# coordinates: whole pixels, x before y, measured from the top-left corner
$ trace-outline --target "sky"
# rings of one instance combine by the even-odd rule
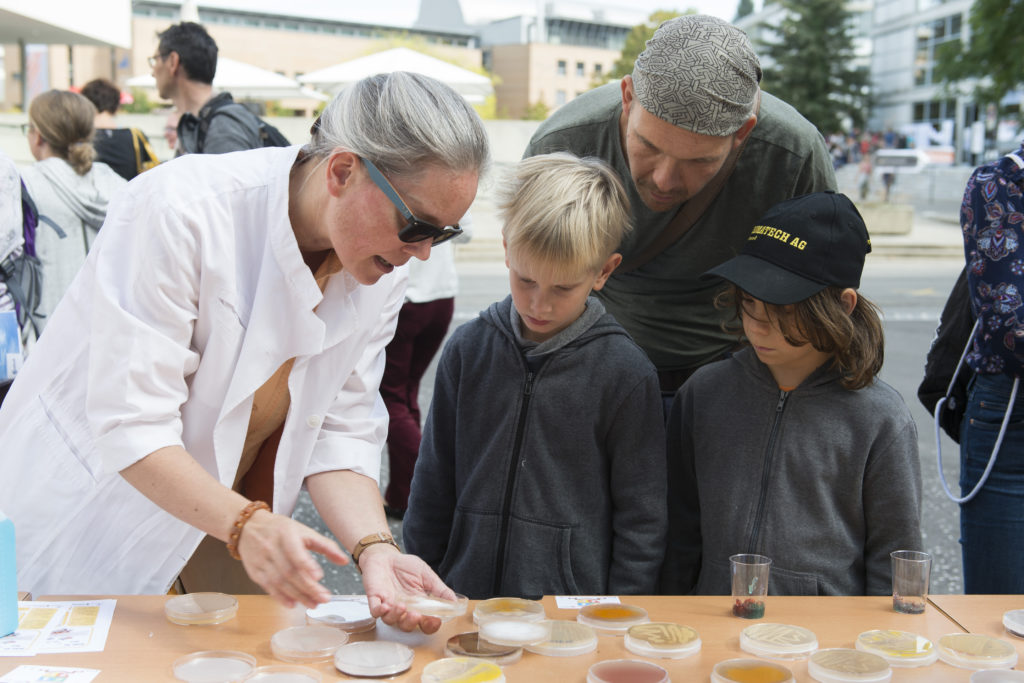
[[[592,4],[596,6],[616,6],[631,10],[642,10],[646,15],[660,8],[684,12],[692,8],[701,13],[714,15],[730,21],[734,18],[738,0],[606,0],[590,3],[585,0],[568,0],[571,4],[580,5]],[[469,19],[473,16],[491,15],[495,17],[505,16],[515,13],[508,10],[516,8],[535,6],[536,2],[532,0],[460,0],[464,15]]]

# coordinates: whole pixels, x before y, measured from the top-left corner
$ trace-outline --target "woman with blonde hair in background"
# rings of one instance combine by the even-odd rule
[[[105,164],[94,161],[95,153],[92,142],[96,109],[84,96],[68,91],[49,90],[33,99],[29,107],[29,120],[26,131],[30,150],[37,163],[22,171],[22,178],[38,209],[40,220],[36,232],[36,251],[42,265],[41,300],[36,312],[41,314],[39,333],[81,266],[104,220],[109,200],[127,182]]]

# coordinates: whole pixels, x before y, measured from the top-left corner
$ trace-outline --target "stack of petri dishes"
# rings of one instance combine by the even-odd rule
[[[861,633],[856,642],[856,649],[881,656],[893,667],[906,668],[918,667],[932,665],[938,658],[938,653],[931,641],[923,636],[909,632],[897,630],[874,630]]]
[[[577,618],[578,622],[592,627],[600,635],[624,636],[630,627],[650,621],[647,611],[640,607],[624,604],[595,604],[585,606],[578,611]]]
[[[275,633],[270,640],[271,651],[277,659],[290,662],[311,663],[331,660],[338,649],[348,641],[348,634],[340,629],[318,625],[305,625],[286,628]]]
[[[802,659],[807,657],[818,648],[818,642],[814,633],[803,627],[774,623],[759,623],[744,628],[740,635],[740,649],[756,656],[777,659]]]
[[[628,629],[624,640],[625,648],[634,654],[647,657],[678,659],[687,657],[700,651],[702,643],[697,631],[691,627],[667,622],[651,622],[632,626]]]
[[[835,648],[820,650],[811,655],[808,665],[808,673],[813,679],[822,683],[888,683],[892,678],[892,669],[884,658],[878,655],[850,648]]]
[[[181,625],[213,625],[222,623],[236,616],[238,608],[238,602],[235,597],[227,594],[215,592],[199,592],[174,596],[166,600],[164,608],[166,617],[170,622]]]

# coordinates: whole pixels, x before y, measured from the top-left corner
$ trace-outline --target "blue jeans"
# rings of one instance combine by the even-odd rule
[[[1024,386],[1021,386],[995,465],[987,481],[974,499],[961,505],[961,538],[965,592],[971,594],[1024,594],[1024,394]],[[993,449],[1013,387],[1013,378],[1005,375],[978,375],[971,389],[961,431],[961,497],[971,491],[983,473]]]

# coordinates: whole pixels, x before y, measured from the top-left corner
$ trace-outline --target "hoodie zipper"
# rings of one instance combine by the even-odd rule
[[[492,595],[502,595],[501,585],[508,539],[512,501],[519,464],[520,452],[522,445],[525,421],[531,398],[535,373],[531,371],[527,373],[525,386],[523,390],[523,401],[517,421],[516,432],[512,456],[510,460],[502,512],[498,548],[495,567]]]
[[[774,418],[766,450],[758,503],[747,553],[756,553],[758,549],[759,534],[767,502],[769,478],[772,470],[771,466],[775,451],[775,444],[782,415],[789,392],[780,390]]]

